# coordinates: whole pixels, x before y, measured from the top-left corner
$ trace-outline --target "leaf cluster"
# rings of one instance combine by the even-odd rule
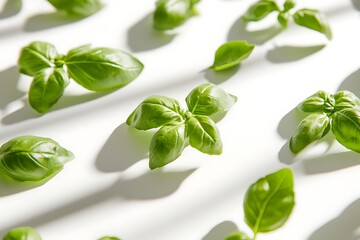
[[[290,140],[290,148],[293,153],[296,154],[313,142],[321,139],[328,134],[331,129],[337,141],[345,147],[356,152],[360,152],[360,100],[354,93],[347,91],[340,91],[333,95],[323,91],[319,91],[314,94],[303,101],[298,107],[299,110],[310,114],[301,121]]]
[[[143,64],[130,54],[116,49],[108,48],[91,48],[90,45],[82,46],[71,50],[65,55],[58,54],[57,50],[52,44],[45,42],[35,41],[22,49],[20,55],[18,62],[19,70],[22,73],[33,77],[29,92],[29,103],[38,113],[45,113],[59,100],[69,83],[70,78],[86,89],[98,92],[116,90],[126,85],[135,79],[141,72],[143,68]]]
[[[149,165],[150,169],[162,167],[178,158],[184,149],[189,144],[193,147],[204,153],[214,155],[218,155],[222,153],[222,142],[220,137],[220,133],[215,123],[224,117],[237,100],[235,96],[229,94],[213,84],[206,83],[192,90],[186,98],[186,103],[189,110],[184,110],[176,99],[163,96],[152,96],[146,99],[131,113],[126,122],[126,124],[139,130],[146,130],[156,128],[160,128],[152,138],[149,151]]]

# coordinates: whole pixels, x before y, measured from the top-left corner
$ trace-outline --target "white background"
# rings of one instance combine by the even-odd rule
[[[204,0],[198,4],[200,15],[191,19],[178,29],[167,34],[153,31],[151,15],[156,0],[106,0],[104,9],[95,15],[79,21],[68,20],[54,13],[54,9],[44,0],[23,0],[21,10],[13,7],[19,0],[9,0],[0,17],[0,144],[16,136],[29,134],[52,138],[75,153],[76,159],[66,165],[60,173],[44,185],[34,188],[13,185],[0,181],[0,237],[11,227],[29,225],[37,228],[45,240],[83,239],[87,240],[96,239],[104,235],[114,235],[127,240],[222,240],[227,234],[239,229],[251,234],[243,219],[243,198],[247,188],[259,178],[284,167],[293,169],[295,180],[296,205],[286,225],[272,233],[258,235],[258,240],[360,240],[360,156],[340,146],[330,133],[323,141],[312,145],[296,157],[290,154],[287,142],[303,116],[294,109],[302,100],[320,89],[333,93],[340,89],[348,89],[360,96],[360,33],[360,3],[356,0],[299,1],[298,6],[319,9],[327,15],[334,34],[333,40],[328,42],[322,34],[292,24],[279,34],[277,28],[270,26],[277,20],[272,15],[263,23],[251,24],[246,31],[238,20],[253,0]],[[238,102],[224,119],[218,124],[224,145],[223,154],[219,156],[208,156],[188,147],[177,160],[160,170],[149,171],[147,155],[151,134],[128,128],[124,122],[133,109],[147,96],[158,94],[179,99],[183,105],[186,96],[195,86],[211,81],[238,98]],[[65,53],[72,48],[90,43],[96,46],[112,47],[130,52],[143,62],[145,67],[140,77],[124,88],[106,95],[88,92],[71,82],[65,94],[49,113],[41,116],[31,109],[27,101],[27,93],[31,78],[18,75],[16,65],[20,49],[34,40],[48,41],[55,45],[60,53]],[[252,54],[240,67],[220,74],[206,69],[212,64],[215,51],[224,41],[244,39],[257,45]],[[0,0],[1,7],[8,1]]]

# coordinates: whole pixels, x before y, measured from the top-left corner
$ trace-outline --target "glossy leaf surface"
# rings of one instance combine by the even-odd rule
[[[333,95],[335,102],[335,111],[339,111],[348,108],[359,108],[360,106],[360,100],[356,95],[349,91],[340,91]]]
[[[3,240],[42,240],[41,236],[40,235],[36,229],[29,227],[17,227],[19,228],[15,228],[8,231],[4,237]]]
[[[72,153],[59,145],[58,143],[48,138],[33,136],[22,136],[12,139],[0,147],[0,173],[16,181],[23,182],[39,182],[48,179],[58,173],[63,168],[64,164],[73,159],[74,157]]]
[[[91,15],[100,10],[103,6],[101,0],[48,0],[54,7],[60,11],[63,11],[71,15],[77,15],[83,17],[85,17]]]
[[[279,11],[279,8],[274,0],[261,0],[257,2],[249,7],[249,8],[242,17],[244,21],[258,21],[264,18],[272,12],[277,11]]]
[[[334,109],[335,101],[333,97],[329,94],[324,91],[319,91],[314,94],[303,101],[298,107],[298,109],[304,112],[313,113],[331,113]]]

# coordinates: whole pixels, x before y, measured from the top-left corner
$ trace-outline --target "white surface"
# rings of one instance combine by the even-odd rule
[[[334,92],[340,89],[348,89],[360,96],[359,56],[360,52],[360,13],[354,0],[301,1],[298,5],[321,10],[328,16],[335,38],[329,43],[321,34],[292,25],[278,35],[263,43],[259,39],[264,33],[256,35],[240,31],[238,20],[253,0],[204,0],[198,6],[201,15],[193,18],[173,32],[173,37],[154,32],[151,28],[151,14],[155,1],[133,0],[108,0],[104,9],[95,15],[77,22],[67,22],[52,15],[53,9],[45,0],[24,0],[22,9],[18,14],[6,17],[0,13],[0,144],[16,136],[30,134],[52,138],[76,154],[76,159],[65,166],[64,170],[43,186],[27,190],[0,182],[0,236],[11,227],[29,225],[37,228],[45,240],[83,239],[87,240],[96,239],[104,235],[115,235],[127,240],[220,240],[237,228],[250,233],[243,220],[242,202],[246,189],[258,178],[284,167],[293,168],[295,177],[296,206],[288,222],[281,228],[269,234],[259,234],[258,240],[360,240],[360,156],[349,152],[337,143],[331,144],[333,136],[308,148],[293,160],[286,143],[300,120],[293,109],[301,101],[318,90]],[[191,89],[209,80],[238,97],[238,102],[226,117],[218,124],[224,145],[222,156],[208,156],[188,147],[179,159],[160,170],[150,172],[148,168],[147,151],[151,135],[128,129],[124,122],[133,109],[145,98],[156,93],[179,99],[184,105],[184,99]],[[124,88],[104,96],[87,92],[74,84],[68,87],[64,96],[49,113],[39,117],[29,106],[26,93],[31,80],[17,73],[16,65],[19,49],[34,40],[50,41],[64,54],[70,49],[85,44],[118,48],[131,52],[145,64],[145,69],[139,78]],[[260,44],[240,68],[222,73],[214,73],[205,69],[212,64],[215,49],[226,41],[239,38]],[[310,48],[320,44],[327,44],[323,49]],[[0,7],[6,3],[0,0]]]

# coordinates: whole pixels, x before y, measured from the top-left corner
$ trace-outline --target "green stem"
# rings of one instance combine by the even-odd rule
[[[257,234],[258,233],[254,233],[254,237],[253,240],[256,240]]]

